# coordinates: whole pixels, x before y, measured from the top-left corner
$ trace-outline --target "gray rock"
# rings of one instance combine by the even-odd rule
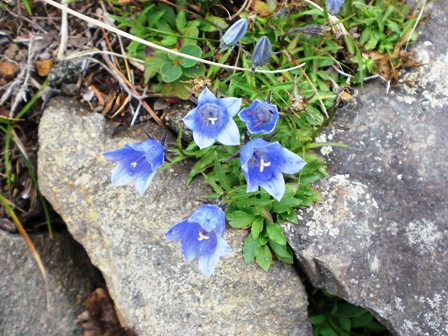
[[[301,283],[292,266],[275,262],[267,274],[254,264],[245,265],[240,251],[247,231],[228,229],[224,237],[232,249],[231,253],[221,259],[211,278],[207,278],[199,271],[196,260],[189,263],[183,262],[179,243],[166,240],[163,235],[169,227],[188,215],[199,206],[198,197],[211,192],[201,179],[195,179],[188,188],[184,185],[193,162],[183,162],[157,174],[145,194],[141,198],[133,185],[113,187],[109,179],[114,165],[102,158],[102,152],[122,147],[126,142],[132,143],[146,139],[143,129],[159,139],[166,130],[149,123],[140,125],[115,136],[102,115],[88,113],[73,99],[58,97],[51,101],[40,123],[39,181],[42,192],[66,222],[71,233],[86,249],[93,262],[103,272],[111,295],[124,318],[132,328],[142,335],[311,335],[311,326],[307,317],[307,299]]]
[[[47,234],[32,235],[31,239],[39,254],[47,273],[49,289],[49,308],[47,304],[45,285],[43,277],[36,262],[21,236],[10,234],[0,230],[0,335],[56,335],[82,335],[81,326],[74,323],[76,317],[85,310],[84,301],[91,292],[104,283],[100,272],[92,266],[84,249],[71,236],[68,232],[55,233],[54,239],[50,240]]]
[[[193,136],[192,131],[187,128],[186,127],[182,120],[190,110],[196,107],[193,103],[189,102],[182,102],[182,103],[170,105],[169,107],[165,109],[163,114],[161,117],[162,120],[167,127],[176,134],[178,134],[181,127],[182,127],[182,140],[188,143],[193,141]]]
[[[75,84],[65,84],[61,86],[61,93],[62,93],[67,96],[74,96],[78,94],[79,90],[78,86]]]
[[[422,26],[423,32],[415,50],[416,60],[427,65],[402,74],[404,78],[400,87],[387,95],[384,83],[367,84],[360,92],[357,109],[339,111],[334,124],[350,128],[346,131],[331,129],[326,131],[325,140],[347,144],[349,148],[333,148],[328,163],[332,177],[319,183],[325,200],[322,204],[298,213],[300,224],[285,226],[285,234],[314,286],[322,287],[354,304],[367,308],[396,335],[448,335],[448,205],[447,196],[448,184],[447,125],[448,89],[446,79],[448,75],[448,43],[445,37],[448,32],[447,2],[431,4],[434,17]],[[323,153],[328,152],[328,148],[323,148]]]
[[[49,85],[55,88],[60,88],[64,85],[73,84],[77,83],[80,74],[80,70],[72,63],[68,61],[62,61],[50,70],[48,75]]]

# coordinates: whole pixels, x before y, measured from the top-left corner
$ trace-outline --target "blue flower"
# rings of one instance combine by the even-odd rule
[[[269,59],[271,55],[272,51],[272,46],[270,41],[266,36],[262,36],[257,42],[252,55],[252,62],[254,66],[260,66],[266,63]]]
[[[222,36],[221,41],[221,47],[229,47],[233,46],[239,42],[243,37],[245,34],[247,30],[248,25],[247,23],[247,19],[241,19],[237,21],[226,31],[226,33]]]
[[[148,140],[131,145],[125,144],[123,148],[102,153],[103,155],[108,161],[115,162],[119,161],[119,163],[114,169],[111,178],[113,186],[122,186],[136,180],[135,186],[138,192],[142,195],[148,187],[156,172],[159,166],[163,164],[164,160],[164,148],[161,143],[155,140]]]
[[[259,138],[255,138],[241,148],[240,157],[242,171],[247,183],[247,192],[253,192],[257,191],[259,186],[263,187],[271,196],[280,201],[285,192],[285,182],[282,173],[290,174],[294,174],[298,172],[305,166],[306,162],[297,155],[281,146],[278,142],[271,143]]]
[[[339,12],[344,2],[344,0],[326,0],[326,9],[329,14],[333,15],[337,15]]]
[[[181,240],[181,252],[186,262],[189,262],[199,256],[199,269],[208,277],[210,277],[217,265],[219,258],[229,253],[231,249],[222,237],[225,230],[225,214],[220,208],[214,205],[203,205],[193,212],[191,216],[178,223],[173,226],[165,233],[165,237],[170,240]]]
[[[216,140],[225,145],[240,145],[240,134],[237,125],[232,119],[238,112],[241,106],[241,98],[224,98],[218,99],[207,88],[198,96],[198,106],[189,112],[183,119],[186,126],[193,131],[193,137],[196,143],[201,149],[211,146]]]
[[[277,121],[279,117],[278,110],[277,106],[260,100],[256,98],[249,107],[242,110],[239,114],[240,119],[245,122],[249,131],[254,134],[259,134],[257,133],[266,134],[271,133],[274,129]]]

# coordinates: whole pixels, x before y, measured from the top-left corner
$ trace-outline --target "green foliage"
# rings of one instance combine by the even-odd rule
[[[375,320],[372,314],[365,309],[348,303],[342,299],[332,295],[324,290],[314,289],[306,280],[304,284],[309,296],[309,314],[310,320],[313,326],[313,335],[318,336],[336,335],[337,336],[368,336],[379,335],[390,336],[391,334],[385,327]]]

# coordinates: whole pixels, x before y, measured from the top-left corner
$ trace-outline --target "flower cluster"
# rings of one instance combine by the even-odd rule
[[[185,124],[193,133],[193,137],[196,143],[201,149],[209,147],[217,141],[225,145],[232,146],[240,145],[240,134],[239,129],[233,118],[239,113],[239,117],[246,125],[251,134],[268,134],[273,131],[279,118],[278,107],[268,102],[257,99],[248,107],[239,112],[242,102],[242,98],[218,98],[206,88],[198,97],[198,105],[187,114],[183,120]],[[176,224],[166,232],[165,237],[170,240],[180,240],[182,244],[181,252],[187,262],[199,257],[199,268],[205,275],[209,277],[217,265],[219,258],[229,252],[230,248],[222,237],[225,229],[225,216],[223,211],[215,205],[204,205],[196,210],[191,216]],[[250,141],[246,140],[240,151],[240,161],[241,169],[247,183],[247,192],[255,192],[261,187],[272,196],[280,202],[285,192],[285,183],[282,173],[294,174],[300,171],[306,163],[299,156],[284,148],[277,142],[268,142],[258,137]],[[135,180],[136,189],[141,195],[147,189],[157,170],[164,163],[164,146],[158,141],[151,139],[131,145],[126,144],[123,148],[102,153],[106,159],[113,162],[119,162],[113,171],[111,179],[114,186],[120,186],[125,185]]]

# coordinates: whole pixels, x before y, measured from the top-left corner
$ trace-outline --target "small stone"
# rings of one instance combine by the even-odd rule
[[[161,118],[161,119],[165,124],[168,128],[176,134],[178,134],[181,126],[182,126],[182,140],[189,143],[189,142],[193,141],[193,136],[192,131],[186,128],[182,120],[190,110],[191,110],[195,107],[192,103],[188,102],[184,102],[172,105],[165,110]]]
[[[73,84],[77,83],[80,73],[79,69],[72,63],[68,61],[62,61],[50,70],[48,75],[49,83],[50,87],[61,88],[65,84]]]
[[[36,61],[35,65],[39,76],[45,77],[49,75],[48,74],[50,70],[53,66],[53,61],[51,60],[44,60],[42,61]]]
[[[5,62],[0,63],[0,73],[2,77],[6,80],[10,80],[14,78],[16,76],[18,69],[18,65],[14,63],[12,63],[8,61],[3,61]]]
[[[14,60],[15,61],[20,62],[26,59],[27,57],[27,51],[23,49],[20,49],[16,44],[12,44],[5,50],[4,55],[10,59]]]
[[[63,94],[67,96],[74,96],[78,94],[79,90],[78,86],[75,84],[65,84],[63,85],[62,85],[61,89],[60,89]]]

